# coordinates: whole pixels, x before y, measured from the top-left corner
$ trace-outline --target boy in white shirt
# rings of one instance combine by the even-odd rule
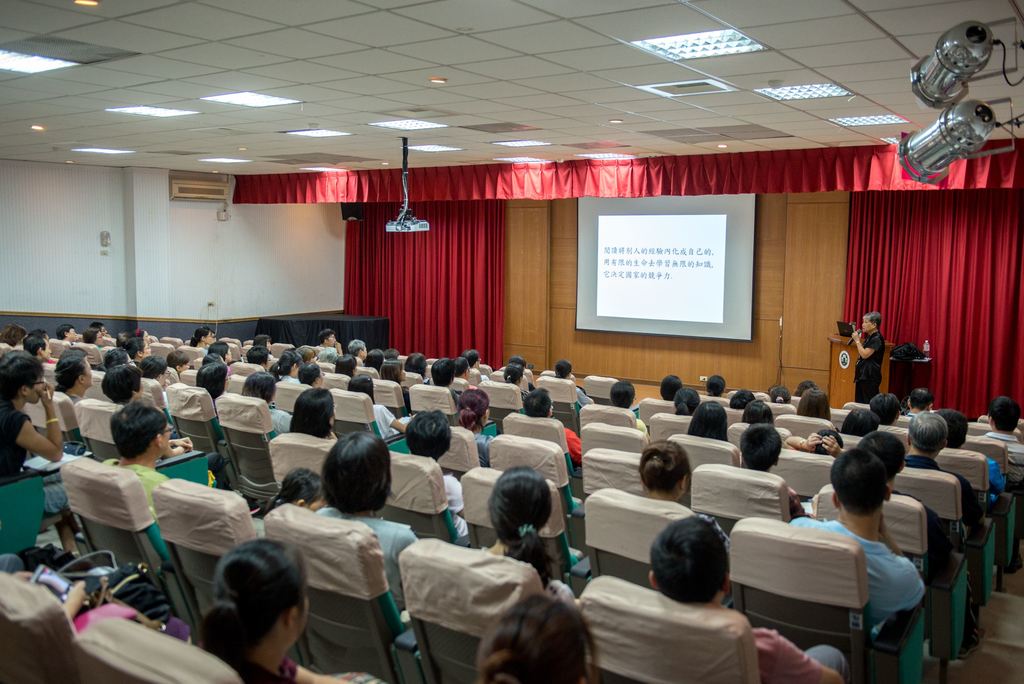
[[[410,422],[408,418],[396,419],[388,408],[375,402],[373,379],[367,376],[356,376],[351,379],[348,386],[348,391],[363,393],[369,396],[373,404],[374,417],[379,435],[382,439],[387,440],[401,433],[406,433],[406,424]]]
[[[429,457],[438,460],[449,450],[451,442],[451,430],[447,417],[438,410],[417,413],[408,424],[405,433],[409,450],[413,455]],[[462,537],[468,535],[468,525],[460,514],[464,507],[462,488],[458,480],[452,474],[444,474],[443,478],[448,502],[448,508],[451,514],[457,536]]]

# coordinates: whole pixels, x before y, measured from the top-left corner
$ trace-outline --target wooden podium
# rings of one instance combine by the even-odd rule
[[[855,369],[858,358],[856,345],[850,343],[850,338],[835,336],[829,336],[830,350],[830,368],[828,393],[831,407],[840,408],[846,403],[855,401]],[[879,391],[883,393],[888,391],[890,356],[893,345],[887,341],[884,349],[881,370],[882,376]]]

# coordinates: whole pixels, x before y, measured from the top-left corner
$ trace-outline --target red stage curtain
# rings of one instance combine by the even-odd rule
[[[895,145],[875,145],[859,147],[805,149],[726,154],[657,157],[614,161],[577,160],[541,165],[519,164],[495,164],[410,169],[410,192],[413,200],[554,199],[589,196],[624,197],[758,193],[938,189],[906,179],[896,159]],[[236,176],[234,203],[388,202],[401,200],[401,169],[311,173]],[[943,189],[1024,188],[1024,154],[1016,152],[953,164]]]
[[[931,382],[937,406],[958,408],[973,419],[987,411],[987,401],[1000,393],[1024,399],[1024,364],[1020,351],[1024,327],[1024,190],[971,190],[928,193],[872,192],[852,194],[844,319],[859,321],[864,312],[878,309],[883,315],[882,334],[892,343],[913,342],[920,347],[927,338],[932,346],[933,365]]]
[[[414,202],[411,207],[418,218],[429,220],[430,231],[415,233],[385,233],[385,223],[398,215],[399,203],[366,204],[363,222],[348,222],[345,250],[345,311],[350,315],[388,316],[391,321],[391,343],[405,354],[420,352],[430,357],[455,356],[471,346],[479,350],[485,363],[501,361],[504,317],[504,253],[505,203],[501,201]]]

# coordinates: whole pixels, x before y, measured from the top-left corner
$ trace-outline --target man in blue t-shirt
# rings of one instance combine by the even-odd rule
[[[924,585],[913,563],[903,556],[885,528],[882,509],[884,501],[891,495],[886,469],[881,460],[871,452],[860,449],[852,449],[842,453],[833,463],[831,470],[831,482],[834,489],[833,502],[838,512],[838,521],[821,521],[806,517],[793,520],[792,526],[818,528],[852,537],[860,543],[866,555],[869,589],[868,623],[872,631],[894,613],[912,608],[920,603],[924,595]]]

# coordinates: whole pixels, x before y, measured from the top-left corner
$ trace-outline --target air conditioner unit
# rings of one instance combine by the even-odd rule
[[[230,199],[230,183],[226,180],[200,180],[184,178],[172,178],[170,180],[170,199],[226,202]]]

